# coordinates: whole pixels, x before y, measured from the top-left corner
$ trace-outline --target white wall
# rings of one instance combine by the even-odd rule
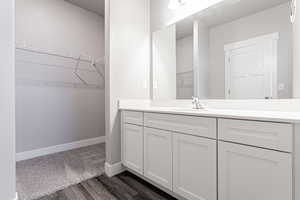
[[[107,51],[106,60],[106,124],[106,162],[109,164],[114,164],[121,161],[120,124],[120,115],[118,111],[118,100],[123,98],[140,99],[149,99],[150,97],[149,85],[150,71],[150,32],[149,9],[149,0],[106,0],[106,53]]]
[[[190,99],[194,94],[194,82],[193,75],[194,77],[193,60],[193,53],[194,53],[193,49],[194,45],[193,34],[176,40],[176,68],[177,78],[176,83],[177,87],[176,98],[179,99]]]
[[[0,183],[0,199],[7,200],[13,200],[15,197],[16,188],[15,187],[15,103],[14,66],[14,16],[15,18],[14,9],[14,0],[2,0],[0,8],[0,22],[1,26],[0,35],[0,53],[1,57],[0,72],[0,158],[1,156],[0,175],[1,178]]]
[[[296,0],[297,4],[297,11],[296,18],[295,22],[293,26],[293,49],[293,91],[293,96],[296,98],[300,98],[300,55],[300,36],[299,38],[300,32],[300,11],[299,9],[300,5],[300,1],[298,0]]]
[[[177,73],[181,73],[188,72],[193,70],[193,35],[191,35],[186,37],[178,39],[177,38],[176,47],[176,61],[177,61],[176,65]]]
[[[195,66],[195,89],[196,87],[195,93],[199,98],[206,99],[209,97],[209,65],[209,28],[200,22],[199,21],[195,21],[194,28],[195,34],[194,38],[198,38],[196,39],[195,39],[194,56],[195,62],[197,63]]]
[[[229,43],[236,42],[271,33],[279,32],[278,57],[278,83],[284,83],[286,89],[283,91],[278,91],[279,98],[289,98],[292,94],[292,26],[289,19],[289,8],[287,3],[279,6],[263,11],[253,15],[242,18],[232,22],[214,27],[210,29],[210,74],[209,78],[210,84],[210,98],[217,99],[224,98],[225,82],[225,66],[224,45]]]
[[[27,85],[18,85],[16,89],[16,116],[17,124],[16,128],[17,132],[16,137],[17,152],[21,152],[63,144],[101,136],[104,136],[105,132],[105,119],[104,90],[98,90],[82,88],[77,89],[60,87],[43,87]]]
[[[17,82],[16,93],[16,99],[17,147],[17,152],[22,152],[56,145],[73,142],[80,140],[104,136],[105,132],[105,93],[104,89],[94,89],[39,85],[33,84],[25,84],[21,82]],[[27,47],[76,56],[82,54],[96,58],[104,57],[104,18],[73,5],[62,0],[18,0],[16,7],[16,44],[28,46]],[[44,74],[43,78],[49,78],[49,74]],[[27,67],[25,64],[17,67]],[[34,70],[28,73],[34,73]]]
[[[100,16],[69,3],[63,0],[16,0],[16,44],[26,44],[33,47],[65,53],[71,53],[75,55],[84,54],[94,57],[99,57],[104,56],[104,19]]]
[[[154,32],[152,36],[152,57],[153,65],[152,69],[153,77],[153,99],[176,99],[176,26],[172,25],[165,28],[165,29]]]

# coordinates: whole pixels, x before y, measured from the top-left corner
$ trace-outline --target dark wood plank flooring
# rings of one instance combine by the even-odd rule
[[[176,199],[155,187],[134,175],[128,172],[125,172],[117,176],[110,178],[104,175],[96,178],[91,179],[57,192],[54,194],[38,199],[39,200],[176,200]]]

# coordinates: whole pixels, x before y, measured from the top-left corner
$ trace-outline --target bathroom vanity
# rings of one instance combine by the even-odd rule
[[[295,200],[296,177],[294,168],[296,160],[295,137],[296,132],[300,133],[297,123],[300,122],[300,118],[277,112],[253,112],[238,110],[234,111],[202,110],[196,110],[184,108],[142,107],[128,107],[121,107],[122,151],[122,163],[129,170],[177,197],[192,200]]]
[[[267,1],[256,1],[245,0],[232,2],[224,1],[211,7],[172,23],[167,23],[152,33],[151,103],[149,104],[136,101],[131,104],[121,103],[119,107],[121,114],[121,140],[122,164],[129,170],[180,199],[195,200],[300,200],[300,101],[294,98],[292,90],[298,86],[291,83],[293,67],[291,54],[293,43],[292,35],[293,27],[289,17],[291,9],[289,1],[277,2],[273,0]],[[201,103],[205,102],[212,105],[203,110],[193,110],[190,100],[192,96],[201,98]],[[188,3],[174,12],[185,10]],[[168,100],[163,106],[156,102]],[[189,101],[186,105],[181,101]],[[252,5],[258,5],[256,10]]]

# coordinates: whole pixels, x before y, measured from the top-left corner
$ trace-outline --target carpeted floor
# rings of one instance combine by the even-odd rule
[[[105,153],[105,148],[104,144],[92,146],[69,151],[50,155],[37,158],[25,161],[17,162],[16,170],[17,180],[17,191],[19,196],[19,200],[34,200],[66,188],[70,186],[95,177],[99,176],[104,173]],[[56,200],[60,200],[63,198],[53,198]]]
[[[82,182],[81,183],[67,188],[50,195],[41,198],[38,200],[176,200],[176,199],[165,193],[139,178],[128,172],[125,172],[121,174],[112,178],[108,178],[108,177],[104,175]]]

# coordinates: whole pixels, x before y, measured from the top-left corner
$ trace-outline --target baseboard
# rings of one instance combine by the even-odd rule
[[[53,146],[45,148],[38,149],[30,151],[22,152],[16,154],[16,161],[19,161],[31,159],[33,158],[51,154],[61,152],[70,150],[74,149],[88,146],[105,142],[105,136],[100,137],[94,138],[93,138],[64,144]]]
[[[18,193],[16,191],[16,195],[14,199],[14,200],[18,200]]]
[[[106,162],[105,165],[105,172],[108,177],[112,177],[123,172],[124,170],[125,172],[125,169],[122,164],[121,162],[117,163],[112,165]]]

